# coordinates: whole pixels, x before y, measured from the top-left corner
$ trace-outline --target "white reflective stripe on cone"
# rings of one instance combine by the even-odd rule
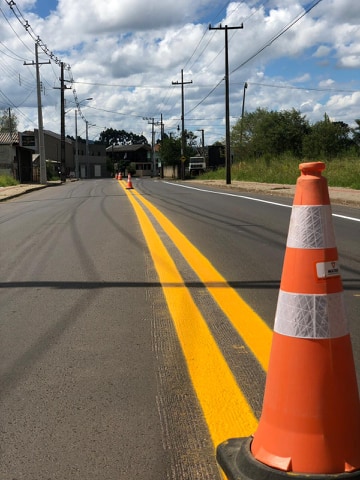
[[[301,206],[293,205],[292,210],[287,241],[287,246],[293,248],[313,249],[324,248],[331,248],[336,247],[334,231],[332,221],[332,213],[330,205],[318,206]]]
[[[275,318],[274,331],[287,336],[302,338],[320,339],[341,337],[349,333],[345,311],[343,297],[343,292],[323,295],[301,294],[288,293],[280,290],[278,300]]]

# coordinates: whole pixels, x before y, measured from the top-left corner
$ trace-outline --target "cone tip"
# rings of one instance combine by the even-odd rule
[[[302,175],[308,175],[321,176],[321,172],[326,169],[325,168],[325,163],[323,162],[310,162],[306,163],[302,163],[298,166],[300,170]]]

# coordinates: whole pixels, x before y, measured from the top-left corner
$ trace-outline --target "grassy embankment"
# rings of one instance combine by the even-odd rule
[[[295,184],[299,174],[299,166],[300,162],[297,160],[286,158],[271,160],[260,159],[252,161],[242,162],[232,166],[231,175],[232,180],[267,183]],[[342,187],[356,189],[360,189],[360,158],[351,158],[347,159],[336,159],[329,161],[324,161],[326,167],[323,176],[327,178],[329,186]],[[213,172],[209,172],[201,176],[202,179],[225,179],[225,169],[223,168]]]

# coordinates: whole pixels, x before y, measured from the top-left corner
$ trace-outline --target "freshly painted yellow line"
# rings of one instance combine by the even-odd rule
[[[155,207],[141,195],[134,191],[134,195],[137,195],[139,199],[150,211],[196,273],[205,286],[253,353],[264,370],[267,371],[272,338],[272,331],[267,325],[237,293],[227,282],[223,276],[219,273],[202,253]]]
[[[135,211],[155,265],[186,361],[189,373],[213,441],[215,446],[231,437],[248,436],[253,433],[257,425],[257,421],[246,399],[240,389],[220,350],[211,334],[206,322],[198,309],[177,268],[148,217],[141,206],[131,193],[127,191],[128,197]]]

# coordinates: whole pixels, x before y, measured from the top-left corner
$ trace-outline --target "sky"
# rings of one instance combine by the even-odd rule
[[[228,56],[231,127],[240,119],[243,106],[247,113],[260,108],[277,111],[296,109],[312,124],[324,118],[325,113],[334,121],[341,121],[353,126],[360,115],[360,10],[354,0],[247,0],[243,2],[215,0],[85,0],[0,0],[0,110],[11,109],[18,119],[20,132],[38,127],[35,56],[35,39],[39,39],[39,53],[44,128],[60,134],[60,63],[65,63],[66,135],[75,135],[75,98],[81,107],[77,114],[78,134],[84,139],[87,120],[89,140],[97,140],[101,131],[111,128],[145,135],[150,144],[153,118],[155,126],[155,141],[160,137],[160,122],[162,117],[165,133],[177,135],[181,126],[181,71],[184,83],[184,123],[187,130],[194,132],[200,144],[203,129],[206,146],[225,139],[225,26],[228,27]]]

